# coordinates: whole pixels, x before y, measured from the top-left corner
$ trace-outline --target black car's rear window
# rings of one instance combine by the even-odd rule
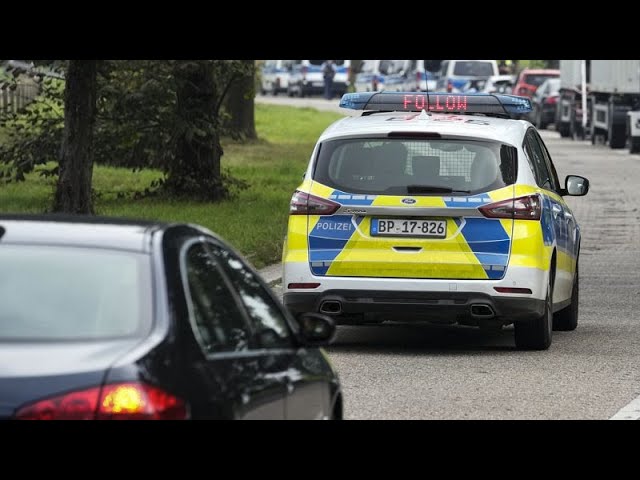
[[[86,339],[90,340],[136,336],[146,331],[150,326],[152,315],[151,271],[149,255],[120,251],[71,247],[58,247],[23,245],[0,245],[0,340],[62,341]]]
[[[408,186],[430,186],[448,188],[457,192],[480,193],[500,188],[515,183],[517,152],[515,148],[496,142],[454,139],[390,138],[352,138],[331,140],[322,143],[314,172],[314,180],[343,192],[397,195],[408,194]]]

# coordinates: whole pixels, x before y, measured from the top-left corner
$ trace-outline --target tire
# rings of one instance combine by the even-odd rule
[[[578,263],[576,263],[576,270],[574,276],[573,286],[571,296],[571,301],[570,305],[557,312],[553,318],[553,331],[572,331],[576,329],[578,324],[579,304],[579,274]]]
[[[640,153],[640,138],[636,137],[632,137],[630,141],[630,153]]]
[[[518,322],[514,323],[516,348],[520,350],[546,350],[550,347],[552,340],[552,330],[553,324],[552,301],[553,289],[552,272],[550,272],[545,303],[545,307],[542,316],[532,321],[526,322]]]
[[[559,132],[561,136],[561,137],[566,138],[570,136],[570,126],[569,124],[565,122],[561,122],[560,125]]]
[[[624,148],[626,145],[626,136],[625,129],[619,126],[615,127],[612,126],[611,130],[609,132],[609,144],[610,148],[615,149]]]

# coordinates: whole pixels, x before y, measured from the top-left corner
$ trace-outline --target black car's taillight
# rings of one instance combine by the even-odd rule
[[[333,201],[304,192],[296,191],[292,197],[290,205],[290,215],[331,215],[339,209],[341,205]]]
[[[16,414],[16,419],[29,420],[183,420],[188,418],[187,409],[183,401],[159,388],[137,382],[112,384],[76,391],[38,401],[20,408]]]

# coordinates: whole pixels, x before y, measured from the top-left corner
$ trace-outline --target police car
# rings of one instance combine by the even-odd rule
[[[324,130],[315,147],[303,181],[293,195],[283,254],[283,300],[292,313],[321,312],[332,316],[339,323],[348,324],[415,319],[441,323],[493,327],[514,324],[516,346],[521,349],[547,349],[551,343],[553,330],[575,330],[578,319],[580,228],[564,197],[586,195],[590,181],[578,175],[568,175],[561,186],[550,155],[541,137],[529,122],[509,118],[531,111],[530,99],[507,95],[474,94],[369,92],[343,95],[340,106],[363,111],[361,116],[341,119]]]

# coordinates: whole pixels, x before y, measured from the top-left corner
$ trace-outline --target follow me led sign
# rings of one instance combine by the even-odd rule
[[[339,107],[359,110],[378,111],[429,111],[447,113],[473,113],[506,116],[531,112],[531,104],[528,98],[509,95],[475,94],[460,95],[444,93],[386,92],[372,92],[352,93],[343,95]]]
[[[434,111],[445,111],[466,112],[468,103],[467,100],[467,96],[457,95],[435,95],[435,103],[433,103],[433,98],[427,99],[427,95],[415,95],[405,94],[403,97],[403,106],[404,110],[419,111],[423,110]],[[443,102],[441,105],[442,97],[445,97]]]

